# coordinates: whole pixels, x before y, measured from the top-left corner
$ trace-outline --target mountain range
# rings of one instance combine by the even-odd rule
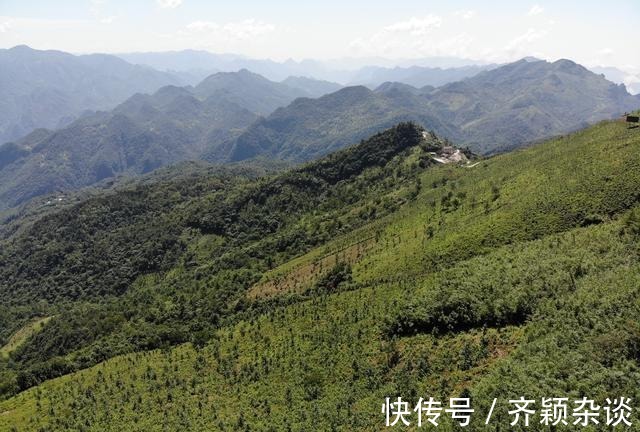
[[[398,82],[419,88],[427,86],[439,87],[448,83],[462,80],[474,76],[481,72],[495,68],[497,65],[491,64],[489,65],[472,65],[453,68],[444,68],[417,66],[388,68],[376,66],[372,66],[364,67],[356,71],[349,81],[349,85],[363,85],[373,89],[386,82]]]
[[[76,56],[64,52],[51,50],[45,51],[35,50],[23,45],[8,49],[0,49],[0,143],[20,138],[37,128],[57,128],[67,125],[87,111],[104,110],[112,108],[137,92],[148,93],[153,92],[165,85],[184,85],[183,81],[174,74],[155,70],[147,66],[133,65],[115,56],[98,54]]]
[[[116,55],[128,62],[147,66],[177,74],[188,80],[200,78],[218,72],[233,72],[242,69],[248,69],[274,81],[281,81],[290,76],[306,76],[321,80],[333,81],[346,85],[355,83],[360,78],[369,76],[373,73],[386,74],[386,81],[390,78],[394,80],[406,75],[412,75],[423,69],[427,74],[434,74],[437,80],[455,81],[462,74],[469,75],[474,69],[483,70],[484,63],[467,59],[445,56],[406,60],[390,60],[378,57],[362,58],[345,58],[330,60],[318,60],[306,59],[299,61],[289,59],[281,62],[268,59],[256,59],[234,54],[219,54],[206,51],[188,49],[179,51],[123,53]],[[443,70],[453,75],[447,79]],[[369,79],[369,84],[376,86],[383,82],[373,83]]]
[[[261,157],[298,162],[316,158],[403,121],[417,121],[443,136],[478,153],[493,153],[521,146],[536,140],[567,132],[638,107],[640,98],[629,95],[622,86],[618,86],[568,60],[553,62],[522,60],[517,62],[482,72],[470,78],[436,88],[428,86],[419,89],[402,83],[386,83],[373,90],[360,86],[347,87],[324,96],[316,97],[337,87],[333,84],[304,78],[290,78],[280,84],[246,70],[233,73],[221,72],[207,78],[194,87],[167,86],[152,95],[137,94],[111,111],[88,115],[57,131],[36,130],[25,138],[0,146],[0,208],[11,207],[37,195],[88,186],[104,179],[122,174],[139,174],[182,160],[202,159],[217,163],[238,161]]]
[[[299,100],[254,123],[234,141],[223,146],[216,158],[224,158],[226,152],[231,160],[240,160],[266,154],[272,157],[296,160],[307,160],[362,138],[402,120],[413,120],[427,125],[439,134],[459,144],[468,146],[475,152],[487,154],[521,146],[533,141],[578,129],[588,124],[616,116],[640,106],[640,96],[629,95],[623,86],[616,85],[569,60],[560,60],[552,63],[524,59],[439,88],[426,87],[419,89],[403,84],[387,83],[372,91],[364,87],[350,87],[315,100]]]

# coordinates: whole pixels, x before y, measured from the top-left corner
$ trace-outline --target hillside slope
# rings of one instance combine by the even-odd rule
[[[234,161],[245,160],[260,156],[295,161],[308,161],[326,154],[358,141],[387,128],[401,121],[416,121],[442,133],[450,129],[437,119],[421,112],[421,108],[411,101],[411,96],[407,93],[398,93],[396,97],[374,92],[362,86],[345,88],[317,99],[300,98],[288,106],[279,109],[269,116],[258,120],[236,139],[217,149],[212,158]]]
[[[3,364],[4,387],[37,383],[39,378],[64,373],[118,353],[117,348],[145,350],[191,340],[177,347],[129,354],[41,385],[0,403],[0,428],[36,429],[137,430],[161,429],[204,430],[380,430],[385,423],[379,409],[385,396],[401,396],[414,404],[419,396],[441,399],[470,394],[480,415],[472,420],[474,430],[502,430],[509,422],[507,399],[589,395],[600,403],[612,396],[638,399],[639,360],[640,205],[640,133],[619,122],[606,122],[537,146],[468,165],[433,165],[428,152],[444,143],[413,127],[403,125],[320,162],[258,183],[227,188],[172,208],[156,226],[166,230],[182,219],[188,230],[165,234],[185,242],[179,259],[162,259],[168,271],[141,266],[134,274],[147,274],[122,285],[127,294],[110,301],[97,301],[90,255],[77,253],[62,261],[58,252],[76,246],[59,244],[48,234],[85,220],[88,228],[112,212],[101,199],[74,210],[80,219],[69,220],[69,212],[55,217],[2,250],[9,281],[2,288],[16,314],[35,297],[54,289],[52,302],[85,300],[67,308],[12,355],[13,365]],[[495,421],[484,427],[484,415],[493,397],[500,398]],[[14,267],[28,256],[33,263],[17,271]],[[451,419],[443,416],[443,430],[454,430]],[[126,243],[141,249],[143,236]],[[129,247],[132,258],[146,255]],[[109,245],[109,234],[95,234]],[[22,251],[28,238],[34,249]],[[73,352],[79,341],[88,348]],[[640,421],[635,410],[631,421]]]
[[[3,242],[0,270],[7,278],[0,288],[5,299],[3,315],[7,320],[0,328],[0,335],[8,335],[31,308],[40,316],[57,311],[79,309],[58,322],[77,319],[93,321],[98,315],[83,302],[91,301],[106,313],[99,320],[105,319],[111,323],[87,324],[82,335],[42,334],[49,347],[28,344],[15,356],[23,358],[22,366],[35,367],[32,373],[24,375],[22,386],[53,372],[47,361],[62,354],[97,348],[103,354],[83,356],[78,365],[93,361],[113,349],[119,351],[165,343],[172,338],[184,339],[193,324],[206,328],[233,310],[239,291],[237,285],[256,276],[254,271],[245,272],[243,276],[229,280],[223,275],[244,267],[247,259],[259,259],[263,266],[284,259],[350,225],[354,226],[387,213],[404,200],[402,190],[394,190],[395,198],[387,203],[388,208],[361,215],[351,214],[358,202],[370,199],[378,191],[415,187],[409,175],[435,162],[427,152],[443,146],[436,137],[425,137],[414,125],[401,125],[358,146],[312,164],[258,182],[222,169],[219,175],[163,180],[112,190],[56,212],[44,213],[40,220],[30,222]],[[187,321],[168,315],[171,327],[162,319],[143,331],[144,337],[127,339],[127,330],[109,319],[113,311],[118,315],[129,309],[140,318],[146,314],[141,303],[127,296],[115,299],[130,290],[141,275],[170,269],[179,262],[215,257],[210,264],[224,271],[215,278],[222,284],[217,300],[211,298]],[[369,180],[383,174],[387,176],[396,169],[398,178],[375,187],[367,186]],[[354,188],[364,191],[362,196],[350,198],[349,194]],[[279,247],[282,257],[264,255]],[[116,343],[105,351],[104,336]],[[205,251],[211,247],[218,249],[214,256]],[[75,327],[66,322],[63,333]],[[263,210],[258,215],[254,211],[257,205]],[[411,154],[412,166],[404,159]],[[301,232],[301,223],[310,225]],[[311,220],[301,222],[303,215]],[[323,208],[327,213],[315,213]],[[336,224],[337,217],[343,225]]]

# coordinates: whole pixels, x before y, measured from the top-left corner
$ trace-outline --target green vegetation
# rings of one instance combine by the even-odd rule
[[[165,346],[200,338],[248,307],[244,291],[260,278],[261,273],[339,234],[388,214],[415,194],[415,174],[430,160],[426,150],[441,144],[436,137],[423,138],[421,130],[410,124],[402,124],[355,147],[280,175],[255,181],[224,174],[164,182],[158,181],[101,195],[61,211],[45,215],[6,241],[0,255],[0,292],[6,299],[7,317],[18,316],[31,304],[33,312],[58,315],[53,321],[13,354],[3,387],[9,393],[35,385],[45,379],[92,365],[118,354]],[[384,204],[374,212],[352,212],[356,208]],[[18,321],[9,320],[2,334],[12,334]]]
[[[0,403],[0,430],[382,430],[380,407],[385,396],[401,396],[414,404],[419,396],[446,398],[470,394],[479,413],[486,413],[493,397],[500,398],[496,420],[485,428],[482,414],[472,421],[473,430],[504,430],[508,423],[506,399],[518,397],[625,397],[640,401],[640,178],[640,134],[619,122],[608,122],[523,150],[481,161],[472,167],[433,164],[427,150],[444,143],[405,123],[344,151],[294,170],[252,182],[240,177],[206,176],[197,181],[149,184],[95,198],[48,216],[18,232],[2,244],[0,293],[7,299],[7,314],[23,315],[35,298],[49,299],[38,306],[55,317],[0,364],[1,387],[7,399]],[[64,232],[71,225],[84,236],[64,244],[48,233]],[[106,244],[112,256],[82,245]],[[445,417],[441,430],[458,430]],[[75,256],[75,273],[66,257]],[[115,247],[125,238],[128,247]],[[542,430],[537,423],[526,430]],[[131,263],[121,272],[120,262]],[[640,422],[636,410],[631,421]]]
[[[10,337],[8,341],[4,346],[0,347],[0,357],[7,357],[23,343],[37,332],[41,330],[42,328],[52,317],[42,317],[38,318],[35,318],[29,322]]]
[[[85,115],[63,128],[54,131],[39,129],[13,143],[0,143],[0,210],[10,208],[42,195],[75,190],[125,175],[138,175],[185,160],[204,160],[216,163],[264,158],[298,163],[313,160],[369,137],[401,122],[411,121],[425,125],[441,136],[481,154],[490,154],[519,147],[550,136],[575,130],[600,120],[613,118],[640,105],[640,97],[568,60],[552,62],[520,60],[435,89],[428,87],[417,89],[405,84],[389,83],[373,91],[361,86],[348,87],[320,97],[335,86],[297,78],[278,84],[248,71],[213,74],[194,87],[164,86],[152,95],[136,94],[110,111]],[[40,65],[39,56],[35,54],[30,61]]]
[[[559,60],[553,63],[523,60],[480,73],[463,81],[449,83],[436,89],[431,88],[417,89],[410,86],[396,83],[384,85],[374,91],[361,87],[349,87],[317,99],[300,99],[266,117],[255,122],[235,140],[232,151],[227,156],[232,160],[243,160],[259,155],[295,160],[309,160],[359,140],[400,121],[414,121],[428,126],[441,136],[447,136],[458,145],[470,147],[476,153],[489,154],[516,148],[536,140],[582,128],[586,124],[617,116],[640,105],[640,97],[630,95],[622,88],[568,60]]]

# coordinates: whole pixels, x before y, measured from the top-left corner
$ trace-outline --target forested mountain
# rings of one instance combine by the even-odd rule
[[[406,120],[419,121],[446,137],[479,153],[491,153],[517,147],[543,138],[578,129],[601,119],[611,118],[640,106],[640,97],[628,94],[623,86],[616,85],[567,59],[553,62],[521,60],[517,62],[481,73],[474,77],[434,89],[429,87],[417,89],[404,84],[385,84],[372,91],[362,87],[351,87],[316,100],[299,100],[258,121],[232,143],[224,147],[217,157],[238,160],[261,155],[297,160],[307,160],[387,127],[394,122]]]
[[[332,83],[294,76],[281,83],[270,81],[247,70],[235,72],[222,72],[211,75],[194,87],[164,86],[152,95],[136,94],[110,111],[88,114],[65,127],[57,130],[38,129],[21,139],[0,146],[0,209],[16,205],[32,197],[57,191],[66,191],[93,184],[103,179],[123,174],[140,174],[178,161],[205,159],[220,145],[231,141],[245,128],[257,120],[259,115],[266,115],[300,97],[318,97],[341,86]]]
[[[153,182],[101,195],[48,215],[0,244],[1,332],[0,381],[4,395],[37,385],[0,403],[0,429],[42,430],[146,430],[158,427],[173,430],[377,430],[384,426],[380,409],[385,397],[401,397],[414,406],[419,396],[471,397],[478,412],[486,413],[493,398],[498,398],[495,422],[487,426],[483,416],[472,417],[473,430],[492,430],[508,421],[509,398],[559,396],[577,399],[587,393],[601,403],[613,394],[637,399],[639,345],[640,219],[640,133],[613,120],[518,151],[467,164],[437,164],[434,159],[447,152],[444,140],[411,124],[401,124],[358,144],[296,169],[253,182],[229,172],[174,181]],[[455,430],[451,418],[443,415],[441,429]],[[65,374],[70,375],[39,384],[44,379]],[[631,421],[640,421],[634,409]]]
[[[345,88],[317,99],[298,99],[288,106],[277,110],[269,116],[258,120],[234,141],[219,148],[213,159],[236,161],[250,159],[259,156],[300,161],[310,160],[359,140],[401,121],[418,121],[442,132],[449,129],[436,118],[424,113],[408,93],[398,92],[393,95],[374,92],[362,86]]]
[[[58,191],[66,191],[93,184],[107,178],[123,174],[140,174],[179,161],[200,159],[213,148],[232,139],[257,119],[259,114],[268,114],[279,106],[286,105],[299,96],[315,96],[323,93],[327,83],[311,80],[294,80],[295,86],[270,81],[256,74],[243,70],[236,73],[218,73],[207,78],[195,87],[165,86],[152,95],[136,94],[112,110],[88,115],[59,130],[51,131],[40,129],[17,141],[0,146],[0,209],[13,206],[35,196]]]
[[[59,191],[74,190],[120,174],[141,174],[178,161],[198,159],[200,154],[213,142],[228,139],[255,120],[257,115],[219,95],[206,97],[206,92],[200,92],[198,96],[188,88],[169,86],[161,89],[152,95],[137,94],[110,112],[100,112],[83,118],[62,129],[55,131],[37,130],[21,140],[0,147],[0,208],[13,206],[35,196]]]
[[[30,222],[19,232],[3,241],[0,270],[7,278],[0,288],[4,300],[2,316],[10,320],[3,323],[0,335],[5,336],[32,313],[62,311],[68,306],[76,305],[83,310],[89,300],[101,309],[121,308],[119,297],[128,293],[138,277],[154,272],[167,270],[181,262],[201,259],[192,242],[200,238],[206,248],[215,244],[220,247],[216,265],[222,273],[217,283],[222,283],[231,270],[244,267],[246,259],[277,263],[346,229],[346,224],[355,227],[390,212],[407,199],[404,195],[416,192],[413,174],[435,163],[428,151],[437,151],[444,146],[439,139],[410,124],[402,124],[363,143],[297,169],[256,182],[250,174],[238,175],[236,170],[224,169],[213,175],[198,175],[146,183],[108,192],[53,213],[45,213],[40,220]],[[116,338],[108,356],[157,343],[165,344],[163,333],[172,329],[160,325],[137,343],[107,322],[102,322],[78,339],[60,334],[53,337],[51,350],[41,347],[39,356],[21,364],[25,367],[35,366],[39,371],[35,375],[16,377],[23,386],[57,370],[55,357],[60,354],[105,348],[101,337]],[[236,284],[253,278],[257,275],[250,271],[204,303],[197,319],[223,320],[233,310],[241,292]],[[385,207],[355,215],[352,210],[379,198],[376,194],[384,191],[395,196],[385,200]],[[196,322],[171,320],[178,338],[188,337],[189,330]],[[308,232],[299,232],[302,215],[310,216],[315,227]],[[394,179],[375,186],[370,182],[380,176],[389,177],[394,173]],[[81,362],[95,362],[96,357],[92,354]],[[143,307],[135,301],[124,309]],[[354,190],[363,191],[356,197],[347,196]],[[122,351],[121,342],[130,346]]]
[[[148,67],[130,64],[115,56],[97,54],[77,56],[58,51],[45,51],[35,50],[25,46],[17,46],[10,49],[0,49],[0,144],[20,138],[37,128],[56,128],[65,126],[88,110],[104,110],[112,108],[137,92],[150,93],[165,85],[181,85],[182,81],[173,74],[157,71]]]
[[[214,74],[205,79],[194,88],[194,93],[199,96],[224,98],[237,104],[259,115],[267,115],[279,107],[286,106],[298,97],[319,97],[334,90],[334,86],[329,83],[325,83],[311,79],[293,79],[288,81],[295,85],[289,85],[286,80],[281,83],[271,81],[245,69],[236,72],[222,72]]]
[[[463,81],[446,85],[429,95],[428,106],[456,126],[458,133],[450,138],[469,145],[473,149],[484,153],[518,147],[522,144],[557,134],[578,129],[602,119],[611,118],[640,107],[640,96],[631,96],[622,85],[616,85],[569,60],[560,60],[553,62],[522,60],[478,75]]]
[[[194,87],[165,87],[152,96],[136,95],[110,112],[89,115],[58,131],[36,131],[20,141],[0,146],[0,208],[13,206],[40,194],[79,188],[119,174],[138,174],[182,160],[204,159],[213,162],[230,162],[262,157],[297,162],[311,160],[360,140],[402,121],[413,121],[426,125],[440,135],[480,153],[492,153],[518,147],[543,138],[570,131],[604,118],[610,118],[640,106],[640,96],[631,96],[624,89],[566,59],[552,63],[523,60],[478,74],[468,79],[436,88],[427,86],[419,89],[400,83],[385,83],[373,91],[361,86],[348,87],[318,98],[298,97],[321,94],[333,87],[330,83],[298,78],[278,84],[246,70],[213,74]]]

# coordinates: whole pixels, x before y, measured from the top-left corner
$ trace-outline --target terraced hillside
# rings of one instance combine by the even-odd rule
[[[175,253],[128,267],[127,274],[115,274],[75,256],[75,269],[55,250],[74,251],[75,244],[65,245],[35,229],[21,238],[42,241],[39,249],[21,252],[20,237],[11,240],[0,259],[8,270],[24,252],[41,264],[32,274],[23,271],[0,290],[11,299],[8,312],[18,314],[37,295],[50,299],[41,309],[57,316],[11,355],[12,363],[2,363],[5,394],[35,385],[0,403],[0,430],[382,430],[385,420],[379,409],[385,396],[401,396],[414,404],[420,396],[441,398],[471,395],[478,416],[472,418],[472,430],[503,430],[510,423],[506,403],[496,406],[495,420],[485,427],[484,419],[492,399],[589,396],[601,402],[608,396],[640,400],[640,247],[640,133],[619,122],[607,122],[530,148],[467,165],[436,165],[428,153],[444,143],[411,125],[403,125],[320,161],[250,186],[238,179],[204,191],[195,185],[190,195],[167,192],[176,202],[169,208],[161,207],[145,235],[175,236]],[[75,219],[89,226],[106,209],[129,209],[128,204],[101,200],[74,209]],[[46,220],[46,231],[65,229],[69,213]],[[99,231],[89,242],[110,245],[122,239]],[[121,282],[116,293],[98,281],[106,274]],[[79,339],[79,349],[46,342]],[[126,257],[142,237],[123,237],[133,243],[117,257]],[[443,416],[440,430],[458,430],[448,417]],[[544,430],[537,418],[527,430]],[[118,230],[125,234],[130,226],[124,219]],[[61,373],[66,375],[39,384],[40,380]],[[146,254],[135,251],[133,263]],[[635,410],[631,421],[640,422]]]

